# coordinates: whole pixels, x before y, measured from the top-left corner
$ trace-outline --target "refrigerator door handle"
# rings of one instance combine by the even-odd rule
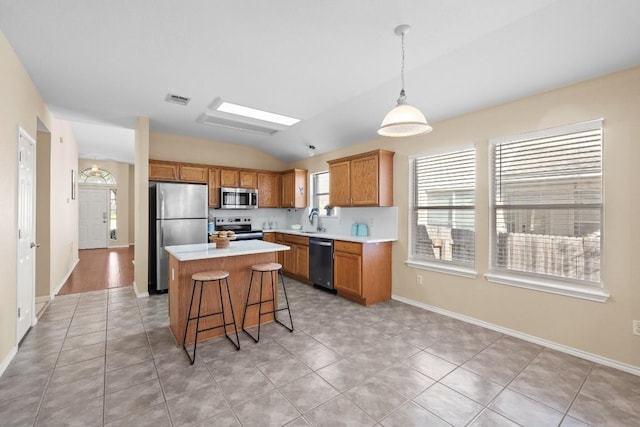
[[[157,284],[157,288],[160,289],[161,284],[160,282],[162,266],[162,262],[161,262],[164,249],[164,240],[163,229],[161,221],[156,221],[156,236],[157,240],[156,253],[156,270]]]

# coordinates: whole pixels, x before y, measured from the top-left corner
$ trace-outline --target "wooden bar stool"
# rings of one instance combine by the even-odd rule
[[[293,332],[293,324],[286,291],[282,270],[282,265],[278,263],[265,263],[252,266],[251,276],[247,298],[243,316],[242,327],[243,331],[253,339],[257,343],[260,338],[261,319],[263,315],[274,314],[274,320],[291,332]],[[258,305],[258,331],[257,338],[250,334],[245,328],[245,321],[248,307]],[[260,291],[258,301],[249,303],[249,299],[253,282],[254,273],[260,273]],[[278,279],[274,280],[275,273],[281,278],[286,307],[280,308],[276,308],[275,303],[278,287]],[[263,300],[263,277],[265,273],[269,273],[271,279],[272,295],[271,299]],[[290,327],[279,321],[277,317],[276,313],[285,310],[289,313]],[[262,311],[262,304],[271,302],[273,309],[265,312]]]
[[[226,338],[239,350],[240,346],[238,334],[236,326],[228,280],[229,273],[225,271],[207,271],[205,272],[199,272],[192,275],[193,285],[190,304],[184,333],[182,346],[188,357],[192,365],[194,364],[199,333],[223,327]],[[204,284],[218,281],[218,285],[221,311],[205,314],[201,314],[201,307],[204,290]],[[189,353],[185,345],[189,323],[194,320],[196,321],[196,330],[193,353],[193,358]],[[200,318],[222,315],[221,323],[215,326],[202,329],[199,328]],[[224,299],[222,293],[222,280],[225,280],[231,315],[231,322],[226,321],[225,314]],[[192,310],[195,291],[198,284],[200,285],[200,291],[197,315],[192,318]],[[236,337],[235,343],[227,333],[227,326],[233,325]]]

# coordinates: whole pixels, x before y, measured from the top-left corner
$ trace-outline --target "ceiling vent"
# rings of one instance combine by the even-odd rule
[[[264,135],[271,135],[284,128],[273,123],[273,126],[259,125],[254,123],[250,123],[216,116],[204,113],[198,117],[197,121],[200,123],[212,126],[222,127],[235,130],[239,130]]]
[[[173,94],[169,93],[165,98],[165,101],[185,106],[190,102],[191,98]]]

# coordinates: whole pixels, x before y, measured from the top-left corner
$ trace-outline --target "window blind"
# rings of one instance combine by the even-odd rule
[[[495,237],[492,260],[494,268],[529,274],[600,284],[600,266],[602,211],[602,120],[588,122],[492,141],[492,152],[493,232]]]
[[[413,245],[411,253],[414,259],[473,266],[474,262],[475,238],[475,148],[443,154],[414,158],[413,163],[414,200],[413,205]]]

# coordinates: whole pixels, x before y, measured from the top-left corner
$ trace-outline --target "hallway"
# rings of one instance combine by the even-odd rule
[[[132,285],[134,276],[134,267],[133,263],[134,251],[134,245],[123,248],[117,248],[93,249],[79,250],[79,262],[57,295],[63,295],[109,289]]]

